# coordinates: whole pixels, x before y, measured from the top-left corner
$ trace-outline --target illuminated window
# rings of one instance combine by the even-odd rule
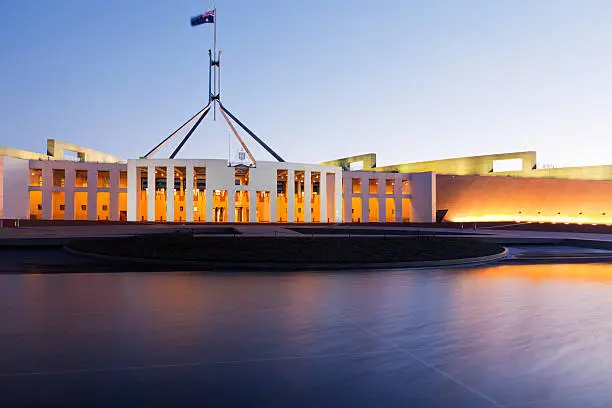
[[[88,171],[86,170],[76,170],[75,185],[77,187],[87,187],[88,183],[87,184],[88,176]]]
[[[110,172],[108,171],[98,171],[98,177],[97,184],[98,188],[109,188],[110,186]]]
[[[249,185],[249,168],[240,167],[236,167],[235,170],[235,185],[240,186],[245,186]]]
[[[64,187],[65,183],[65,170],[63,169],[53,169],[53,186],[56,187]]]
[[[369,194],[373,195],[377,195],[378,193],[378,180],[376,179],[369,179]]]
[[[360,194],[361,192],[361,179],[359,178],[353,178],[352,181],[352,193],[355,194]]]
[[[119,183],[120,183],[119,187],[122,188],[126,188],[128,187],[127,176],[127,171],[120,171]]]
[[[385,183],[385,194],[393,194],[394,192],[395,181],[392,179],[387,179]]]
[[[42,186],[42,169],[30,169],[30,186]]]
[[[412,189],[411,182],[410,180],[402,180],[402,194],[406,195],[412,193]]]

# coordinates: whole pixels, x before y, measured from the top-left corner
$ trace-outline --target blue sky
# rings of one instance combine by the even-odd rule
[[[612,1],[522,0],[322,1],[279,1],[218,0],[218,43],[223,52],[223,103],[287,160],[311,162],[376,151],[379,165],[457,156],[537,149],[542,163],[568,165],[610,163],[612,124]],[[142,155],[205,104],[207,97],[207,49],[212,46],[212,26],[189,27],[189,18],[210,8],[210,0],[153,1],[135,0],[3,0],[0,6],[0,121],[0,145],[42,151],[47,137],[70,141],[127,158]],[[182,158],[228,157],[228,128],[208,118],[184,148]],[[250,143],[259,160],[270,156]]]

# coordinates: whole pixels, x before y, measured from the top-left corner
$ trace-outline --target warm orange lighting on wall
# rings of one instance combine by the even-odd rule
[[[452,176],[438,175],[436,178],[437,210],[447,210],[444,220],[458,222],[526,222],[570,224],[612,224],[612,181],[570,180],[538,178],[530,178],[474,176]]]
[[[540,215],[531,216],[527,215],[523,215],[519,216],[515,214],[489,214],[483,215],[468,214],[445,218],[445,220],[453,222],[518,222],[547,223],[579,224],[608,225],[612,222],[612,218],[601,216],[600,220],[595,217],[584,216],[562,216],[556,215],[552,216]]]

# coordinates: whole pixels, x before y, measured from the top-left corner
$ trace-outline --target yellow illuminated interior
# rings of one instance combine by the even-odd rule
[[[42,191],[30,191],[29,194],[30,219],[42,219]]]
[[[277,172],[277,222],[288,222],[288,209],[287,182],[288,174],[287,170],[279,169]]]
[[[30,169],[30,186],[42,186],[42,169]]]
[[[52,194],[52,220],[65,220],[65,192],[53,191]]]
[[[228,222],[228,190],[213,190],[213,222]]]
[[[88,198],[88,192],[74,192],[74,220],[87,220],[88,218],[87,204]]]
[[[250,206],[249,199],[249,191],[235,191],[235,222],[249,222],[249,210]]]
[[[256,194],[257,199],[256,200],[256,222],[270,222],[270,191],[257,191]]]
[[[83,187],[83,188],[88,186],[88,171],[86,170],[76,170],[75,177],[75,187]]]
[[[395,202],[394,198],[386,198],[386,222],[395,222]]]
[[[321,222],[320,218],[320,214],[321,198],[319,193],[320,191],[321,176],[320,172],[312,172],[311,175],[311,222],[315,222],[317,223]]]
[[[100,220],[106,221],[110,220],[110,192],[97,192],[97,219]]]
[[[378,198],[369,198],[369,222],[379,222],[379,202]]]
[[[304,214],[305,206],[305,199],[304,182],[305,176],[304,171],[295,171],[295,204],[294,212],[295,210],[294,218],[295,222],[305,222],[305,212]]]
[[[119,195],[119,220],[122,221],[127,221],[127,193],[125,192],[120,192]]]
[[[402,198],[402,222],[411,222],[412,218],[412,203],[411,199],[407,198]]]
[[[351,221],[354,222],[362,222],[363,217],[362,216],[362,201],[361,197],[352,197]]]

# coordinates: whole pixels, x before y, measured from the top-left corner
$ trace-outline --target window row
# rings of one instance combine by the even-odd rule
[[[168,167],[155,167],[155,191],[165,191],[168,187]],[[206,167],[194,167],[193,176],[193,184],[195,192],[206,190]],[[174,190],[181,192],[186,190],[187,180],[186,167],[174,167]],[[250,168],[239,167],[234,169],[234,182],[235,186],[249,186],[250,180]],[[280,168],[277,172],[277,194],[286,194],[288,182],[288,170]],[[298,194],[305,191],[305,171],[296,170],[294,173],[294,191]],[[315,194],[320,193],[321,177],[321,172],[311,172],[311,191]],[[146,190],[149,184],[147,167],[139,167],[138,171],[140,182],[140,190]]]
[[[76,169],[74,178],[75,182],[74,187],[88,187],[89,183],[88,182],[94,181],[98,188],[111,188],[110,175],[110,171],[106,170],[90,171]],[[52,187],[66,187],[66,169],[52,169]],[[30,186],[43,186],[43,173],[42,169],[30,169]],[[127,171],[119,171],[119,188],[127,188]]]
[[[373,194],[375,195],[379,194],[379,179],[368,179],[368,194]],[[361,178],[352,178],[352,194],[362,194],[362,182]],[[401,180],[401,195],[407,195],[412,193],[412,188],[411,181],[406,179],[407,180]],[[394,194],[395,184],[397,182],[393,179],[386,179],[384,188],[385,194]]]

